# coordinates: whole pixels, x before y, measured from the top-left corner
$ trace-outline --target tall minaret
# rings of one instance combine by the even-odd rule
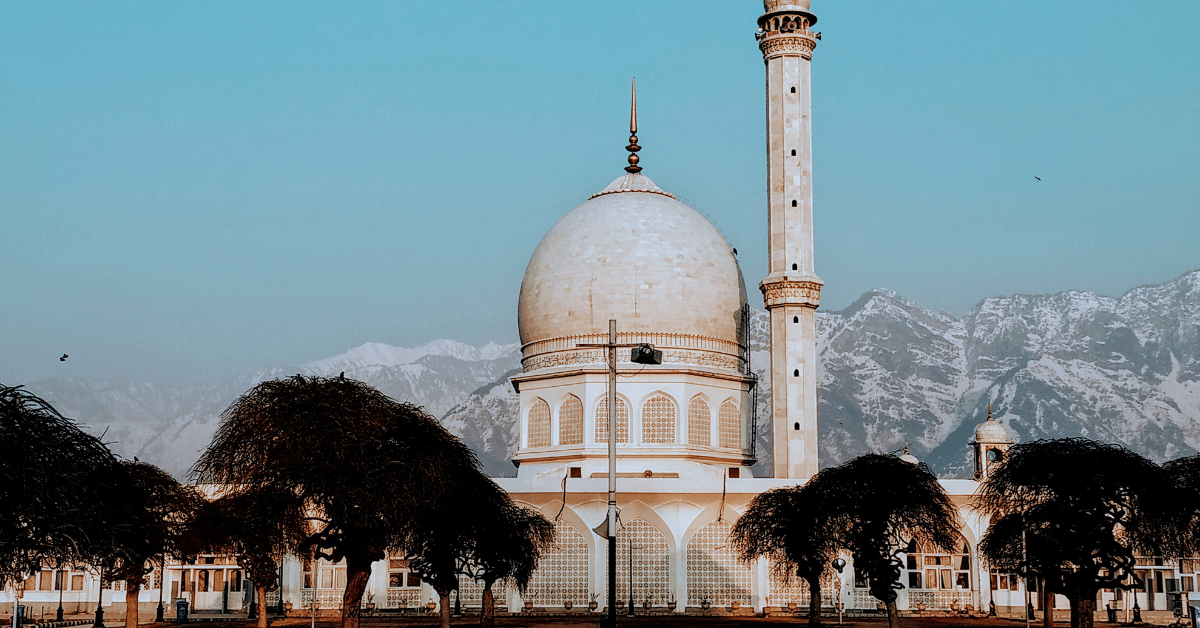
[[[818,471],[815,314],[823,281],[813,271],[811,116],[810,64],[818,35],[810,30],[817,17],[809,12],[810,0],[764,0],[765,13],[758,19],[759,30],[756,36],[766,65],[768,180],[769,274],[760,284],[771,325],[771,378],[774,478],[809,478]]]

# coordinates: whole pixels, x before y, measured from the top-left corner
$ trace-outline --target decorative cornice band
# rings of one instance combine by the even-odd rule
[[[763,37],[758,44],[765,60],[775,57],[789,55],[797,55],[810,60],[817,41],[813,37],[794,33]]]
[[[759,285],[763,293],[765,306],[769,309],[780,306],[793,305],[809,306],[815,308],[819,306],[820,291],[822,286],[821,282],[809,280],[793,280],[784,279],[769,281],[765,280]]]

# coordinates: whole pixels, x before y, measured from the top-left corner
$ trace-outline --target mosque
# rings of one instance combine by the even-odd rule
[[[753,497],[769,489],[801,483],[818,471],[816,312],[823,283],[814,270],[810,65],[819,38],[808,0],[765,0],[756,39],[765,63],[767,92],[769,273],[758,282],[770,320],[770,416],[757,417],[753,398],[758,382],[749,365],[748,292],[734,252],[710,221],[643,174],[638,159],[635,94],[625,172],[556,222],[534,250],[521,286],[518,315],[523,371],[511,379],[520,399],[517,477],[495,479],[519,503],[538,509],[556,523],[558,543],[544,558],[525,596],[512,589],[497,591],[497,603],[509,609],[584,613],[603,610],[607,596],[607,540],[592,530],[608,520],[609,427],[615,436],[617,491],[617,600],[659,612],[779,612],[808,605],[808,591],[801,580],[777,578],[766,560],[741,563],[729,543],[729,530]],[[898,605],[902,611],[986,609],[993,602],[1001,612],[1019,612],[1025,597],[1024,584],[1014,575],[989,571],[976,550],[986,524],[969,509],[969,497],[1011,443],[1005,429],[989,415],[975,431],[975,480],[942,479],[962,515],[961,543],[950,552],[922,546],[906,559]],[[197,610],[239,609],[249,588],[232,558],[211,555],[189,565],[168,565],[165,584],[157,570],[141,598],[150,613],[158,600],[188,599]],[[345,566],[290,557],[283,564],[282,601],[296,613],[339,608],[345,583]],[[410,572],[402,556],[377,563],[363,601],[369,609],[390,610],[425,608],[437,597]],[[31,577],[25,588],[26,604],[97,600],[94,574],[82,571]],[[852,566],[840,573],[828,570],[822,600],[851,612],[878,608]],[[1191,579],[1190,567],[1147,564],[1149,589],[1136,595],[1141,609],[1167,608],[1162,578]],[[754,424],[768,420],[773,438],[771,477],[752,477]],[[610,398],[607,344],[630,346],[646,343],[662,351],[657,364],[634,363],[628,349],[616,350],[617,386]],[[480,585],[464,578],[459,595],[463,607],[479,606]],[[122,606],[121,582],[103,600]]]

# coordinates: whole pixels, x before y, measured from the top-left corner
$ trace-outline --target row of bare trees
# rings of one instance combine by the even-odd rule
[[[517,505],[484,473],[472,451],[421,408],[396,401],[365,384],[346,378],[295,377],[261,383],[236,400],[223,414],[215,438],[192,470],[192,478],[209,489],[204,496],[196,485],[184,485],[151,464],[118,460],[98,438],[88,435],[38,397],[18,387],[0,387],[0,530],[0,587],[11,585],[47,565],[87,564],[100,569],[101,581],[126,581],[126,627],[138,626],[138,594],[153,564],[163,565],[168,557],[188,560],[202,553],[233,554],[256,590],[258,626],[267,627],[266,593],[278,587],[279,562],[289,553],[346,562],[347,576],[340,621],[345,628],[355,628],[372,563],[394,555],[407,556],[411,566],[441,597],[442,626],[449,626],[449,597],[463,573],[485,583],[483,624],[494,625],[493,584],[509,578],[524,590],[542,553],[554,543],[554,526],[537,511]]]
[[[1200,456],[1182,458],[1159,465],[1123,447],[1079,438],[1034,441],[1016,445],[981,485],[968,507],[989,522],[978,549],[992,567],[1042,581],[1046,590],[1069,598],[1072,628],[1092,627],[1096,596],[1101,589],[1139,589],[1146,585],[1135,570],[1136,557],[1188,558],[1200,554]],[[841,552],[851,555],[855,569],[869,578],[870,593],[887,607],[890,628],[897,626],[896,593],[902,587],[900,554],[911,551],[916,539],[949,551],[958,537],[958,510],[928,467],[887,455],[869,454],[820,472],[803,485],[774,489],[756,497],[733,529],[733,539],[745,560],[766,555],[783,574],[803,578],[811,593],[809,624],[819,623],[821,576]]]

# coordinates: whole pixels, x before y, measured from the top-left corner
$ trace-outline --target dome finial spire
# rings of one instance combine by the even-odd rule
[[[991,421],[995,420],[993,418],[991,406],[990,402],[989,401],[987,408],[987,421]]]
[[[626,172],[633,174],[641,173],[642,168],[638,166],[639,158],[636,153],[642,149],[637,143],[637,135],[636,86],[636,77],[634,77],[632,83],[630,130],[631,135],[629,140],[630,144],[626,148],[630,153],[628,160],[629,166],[625,167]]]

